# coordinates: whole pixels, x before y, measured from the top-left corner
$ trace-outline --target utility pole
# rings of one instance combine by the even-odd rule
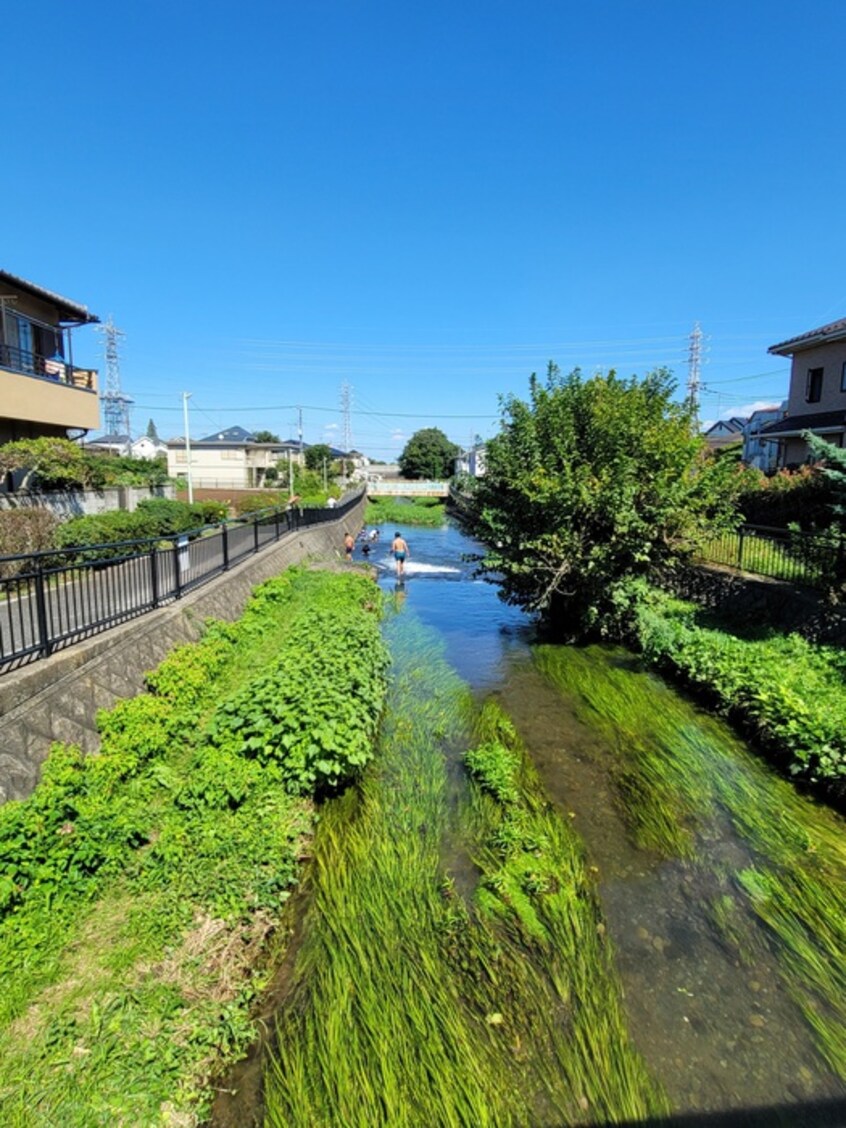
[[[289,494],[289,498],[294,497],[294,484],[293,461],[292,452],[289,446],[288,451],[288,472]]]
[[[352,388],[345,380],[341,386],[341,402],[343,426],[343,441],[342,480],[345,488],[347,483],[346,463],[352,444],[351,421],[351,398]]]
[[[302,462],[303,452],[303,421],[302,408],[298,406],[298,427],[299,453],[300,459]]]
[[[183,401],[184,430],[187,471],[188,499],[189,504],[193,504],[193,486],[191,462],[191,455],[189,425],[188,405],[188,401],[192,394],[184,391],[182,395]]]
[[[688,362],[687,400],[693,412],[694,422],[698,428],[699,398],[701,386],[701,366],[702,344],[703,337],[698,320],[689,337]]]

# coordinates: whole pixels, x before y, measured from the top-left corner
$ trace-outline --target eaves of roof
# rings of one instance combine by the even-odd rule
[[[811,431],[816,434],[846,432],[846,411],[840,410],[829,412],[825,412],[795,416],[789,416],[765,426],[758,432],[759,436],[768,438],[775,437],[782,438],[799,436],[804,431]]]
[[[846,339],[846,317],[771,346],[768,350],[769,354],[777,355],[790,356],[797,352],[823,344]]]
[[[7,271],[0,270],[0,283],[4,283],[26,292],[53,305],[59,314],[61,320],[85,323],[99,323],[100,318],[90,312],[87,307],[37,285]]]

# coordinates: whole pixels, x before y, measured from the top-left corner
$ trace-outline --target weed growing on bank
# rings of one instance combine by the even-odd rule
[[[176,649],[149,678],[150,693],[121,703],[100,718],[100,752],[85,758],[76,747],[55,746],[34,795],[0,809],[0,1112],[7,1125],[151,1124],[204,1109],[206,1081],[254,1039],[249,1006],[264,983],[268,945],[298,872],[314,823],[314,797],[349,780],[370,756],[383,701],[387,655],[380,636],[378,591],[364,575],[292,570],[258,588],[240,621],[211,624],[201,642]]]

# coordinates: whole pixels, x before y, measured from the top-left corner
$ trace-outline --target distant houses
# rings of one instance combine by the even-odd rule
[[[741,443],[740,454],[741,461],[764,472],[771,472],[778,467],[778,451],[775,444],[763,437],[763,433],[769,425],[782,419],[786,410],[786,402],[780,405],[757,409],[748,417],[735,416],[728,419],[720,420],[710,426],[702,435],[712,450],[719,450],[736,443]]]
[[[194,487],[239,489],[260,488],[276,482],[278,464],[289,462],[303,466],[309,445],[297,440],[285,440],[273,442],[257,442],[254,433],[239,426],[233,426],[198,439],[190,439],[191,479]],[[188,449],[183,436],[167,441],[166,447],[169,476],[177,479],[188,480]],[[330,447],[330,456],[336,460],[342,459],[352,463],[355,469],[366,465],[368,460],[356,452],[344,452]]]

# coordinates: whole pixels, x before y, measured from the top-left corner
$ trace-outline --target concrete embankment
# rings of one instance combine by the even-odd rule
[[[344,528],[357,529],[362,523],[367,498],[363,496],[356,507],[336,521],[298,530],[177,602],[90,639],[25,668],[5,674],[0,679],[0,802],[28,797],[38,781],[40,767],[54,741],[74,742],[87,752],[97,748],[96,714],[99,709],[111,707],[117,699],[134,696],[144,689],[144,673],[155,667],[174,646],[197,639],[207,618],[233,620],[239,616],[254,586],[296,563],[311,559],[340,559]]]

